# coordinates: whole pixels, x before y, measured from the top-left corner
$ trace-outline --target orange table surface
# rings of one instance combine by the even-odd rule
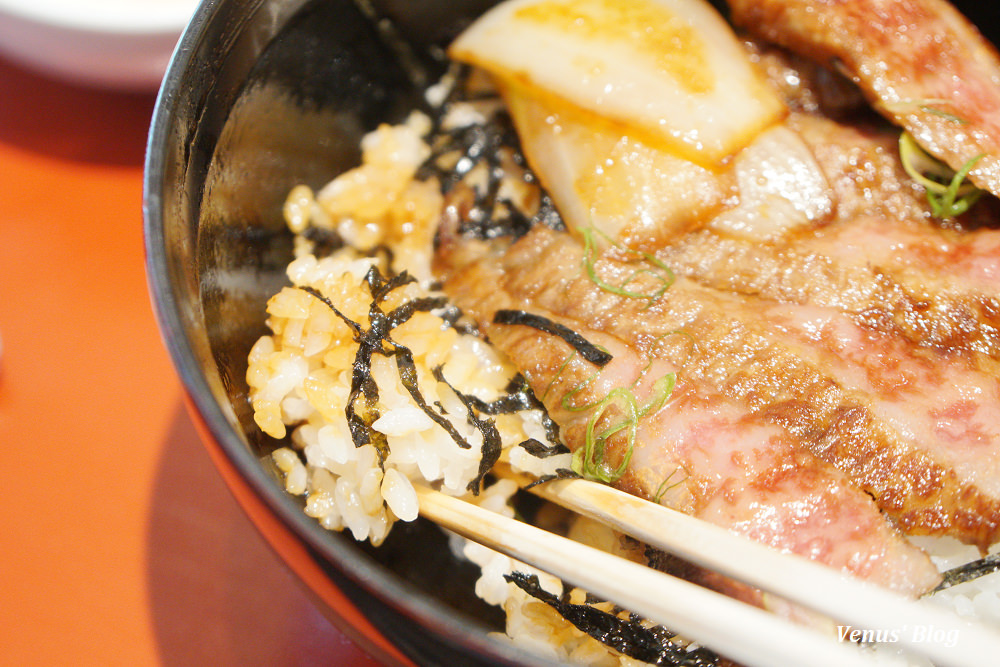
[[[183,405],[182,389],[163,346],[148,297],[144,266],[141,211],[142,160],[154,96],[91,90],[40,76],[0,59],[0,455],[2,519],[0,538],[0,665],[375,665],[320,614],[241,512],[213,468]]]

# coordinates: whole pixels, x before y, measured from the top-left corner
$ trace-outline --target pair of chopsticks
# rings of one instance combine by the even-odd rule
[[[553,481],[531,488],[537,495],[603,523],[659,549],[769,592],[859,629],[895,629],[898,645],[943,667],[978,667],[1000,657],[1000,635],[930,604],[912,601],[798,556],[782,553],[710,524],[600,484],[574,479]],[[445,528],[537,568],[644,617],[742,664],[761,667],[793,665],[844,667],[875,665],[874,659],[852,643],[785,620],[763,610],[652,569],[500,515],[417,484],[421,515]],[[956,642],[931,641],[927,636],[947,636]],[[891,664],[883,655],[876,664]]]

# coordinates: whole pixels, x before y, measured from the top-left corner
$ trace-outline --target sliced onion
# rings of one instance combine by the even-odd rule
[[[707,219],[721,206],[724,194],[717,175],[694,163],[643,142],[626,133],[623,126],[595,116],[553,98],[542,100],[531,96],[529,88],[505,85],[502,90],[529,162],[552,197],[564,220],[572,229],[581,230],[591,228],[600,233],[592,236],[599,244],[608,239],[633,249],[652,250]]]
[[[452,44],[449,53],[453,58],[479,66],[506,83],[532,87],[630,128],[630,133],[645,142],[666,145],[672,153],[711,169],[719,166],[784,114],[784,105],[753,68],[728,24],[704,0],[507,0],[483,15]]]
[[[738,186],[739,205],[717,216],[710,224],[711,228],[733,235],[756,240],[765,241],[784,235],[794,228],[819,221],[833,212],[834,204],[829,185],[814,156],[798,134],[782,125],[765,132],[750,146],[743,150],[736,159],[733,168]]]

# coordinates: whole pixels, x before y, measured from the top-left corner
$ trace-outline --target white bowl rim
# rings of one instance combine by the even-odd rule
[[[137,34],[162,33],[178,33],[188,23],[200,0],[149,0],[142,2],[125,0],[0,0],[0,12],[28,21],[61,29],[100,33]]]

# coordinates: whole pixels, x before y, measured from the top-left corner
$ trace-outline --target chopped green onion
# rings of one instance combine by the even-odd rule
[[[980,154],[967,161],[958,172],[952,172],[948,166],[926,153],[908,132],[904,132],[900,135],[899,144],[901,162],[904,169],[916,182],[923,186],[934,216],[942,219],[958,216],[965,212],[979,199],[983,191],[965,179],[977,163],[986,154]]]
[[[664,406],[675,388],[676,377],[674,373],[668,373],[656,381],[653,386],[653,395],[647,403],[640,407],[634,392],[635,383],[629,388],[620,387],[613,390],[604,398],[592,405],[594,409],[587,422],[584,445],[574,452],[572,467],[574,472],[587,479],[608,483],[616,482],[624,475],[633,454],[640,419]],[[623,430],[627,431],[625,452],[619,465],[612,469],[606,459],[606,445],[609,439]],[[625,418],[621,421],[615,422],[599,433],[594,432],[599,420],[612,405],[620,405],[624,406]],[[593,377],[583,382],[592,381]]]
[[[574,452],[572,467],[575,472],[585,478],[606,483],[613,483],[623,476],[633,453],[638,424],[639,410],[634,393],[622,388],[617,388],[609,393],[595,408],[587,422],[584,446]],[[627,444],[624,456],[617,468],[611,468],[606,458],[606,445],[609,438],[623,429],[628,429]],[[599,434],[595,433],[597,422],[612,405],[621,405],[626,411],[627,417],[624,421],[615,424]]]
[[[575,349],[562,363],[557,371],[553,376],[542,395],[540,400],[544,402],[545,398],[548,396],[549,392],[574,357],[577,353]],[[564,397],[563,405],[566,407],[565,395]]]
[[[922,112],[940,117],[950,122],[963,125],[968,124],[968,120],[956,115],[939,107],[951,104],[949,100],[941,98],[929,98],[918,100],[909,99],[901,100],[894,104],[888,104],[885,108],[889,111],[895,114],[903,114],[918,110]]]
[[[930,114],[935,115],[957,124],[963,125],[968,124],[968,121],[956,115],[928,105],[919,105],[920,110]]]
[[[689,475],[671,484],[669,483],[676,473],[683,470],[683,468],[679,466],[672,471],[659,485],[652,501],[658,504],[661,502],[662,498],[667,492],[681,484],[688,479]]]
[[[944,193],[940,194],[928,191],[927,196],[936,217],[941,218],[951,218],[965,213],[979,198],[983,193],[982,189],[974,188],[970,190],[966,187],[965,180],[968,174],[974,166],[985,154],[979,154],[967,162],[955,175]],[[966,188],[966,193],[962,194],[963,188]]]
[[[571,401],[576,395],[582,391],[595,380],[597,379],[598,374],[596,372],[573,387],[563,397],[561,403],[563,409],[568,411],[575,412],[588,409],[597,405],[600,401],[595,401],[578,405],[572,404]]]
[[[598,275],[595,265],[597,250],[594,238],[594,232],[599,233],[610,242],[610,238],[598,230],[589,227],[581,230],[584,240],[584,257],[583,261],[589,278],[601,289],[610,293],[627,298],[648,300],[650,306],[675,282],[675,276],[672,270],[664,263],[652,254],[628,248],[612,243],[616,247],[630,254],[635,255],[638,259],[653,267],[640,269],[634,272],[621,285],[613,285],[605,281]],[[649,275],[660,282],[660,286],[651,293],[647,293],[630,290],[628,286],[644,274]]]

